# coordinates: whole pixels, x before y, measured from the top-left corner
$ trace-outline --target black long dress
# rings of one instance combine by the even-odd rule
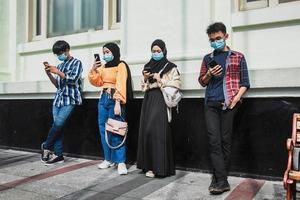
[[[168,122],[167,115],[167,108],[163,98],[163,96],[159,88],[146,91],[143,102],[141,112],[139,135],[138,146],[137,167],[145,172],[152,171],[157,176],[165,177],[166,176],[174,175],[175,173],[173,150],[171,132],[170,126]]]

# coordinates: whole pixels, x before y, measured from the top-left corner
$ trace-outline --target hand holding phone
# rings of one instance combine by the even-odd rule
[[[212,68],[218,65],[218,63],[214,60],[210,60],[212,61],[208,62],[207,66],[210,68]]]
[[[96,70],[98,68],[102,65],[101,62],[99,54],[94,54],[95,61],[93,65],[92,70]]]
[[[222,66],[218,64],[215,60],[211,60],[207,65],[209,67],[208,71],[209,70],[211,75],[214,76],[220,76],[222,73]]]
[[[102,61],[100,59],[100,55],[98,54],[94,54],[95,61],[97,62]]]
[[[143,74],[147,73],[151,73],[151,67],[145,67],[143,70]]]
[[[46,68],[49,64],[47,61],[44,61],[43,63]]]
[[[45,71],[47,72],[45,73],[50,73],[49,68],[49,63],[46,61],[43,62],[43,63]]]

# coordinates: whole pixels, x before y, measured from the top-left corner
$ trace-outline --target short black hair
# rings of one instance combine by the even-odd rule
[[[66,51],[66,50],[70,50],[70,46],[67,42],[63,40],[58,40],[60,41],[55,42],[52,48],[53,53],[58,55],[59,54],[60,54]]]
[[[224,33],[225,35],[226,33],[226,26],[221,22],[217,22],[215,23],[214,23],[208,26],[207,30],[206,31],[207,34],[209,35],[213,33],[219,32],[220,31]]]

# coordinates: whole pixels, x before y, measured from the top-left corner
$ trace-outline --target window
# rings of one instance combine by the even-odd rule
[[[116,7],[115,11],[116,9],[116,15],[115,13],[116,17],[116,23],[120,23],[121,21],[121,0],[116,0]]]
[[[285,3],[295,1],[300,1],[298,0],[279,0],[279,3]]]
[[[51,36],[56,36],[74,33],[84,32],[90,29],[98,30],[103,28],[103,0],[48,0],[48,36],[53,37]]]
[[[36,0],[36,15],[35,20],[36,18],[35,29],[35,35],[41,35],[41,8],[42,10],[41,4],[41,0]]]
[[[291,2],[296,1],[300,1],[300,0],[239,0],[239,10],[241,10],[241,11],[254,9],[261,8],[269,7],[278,5],[278,4]]]
[[[110,26],[110,29],[115,29],[120,28],[121,16],[121,0],[112,0],[110,5],[111,15],[113,15],[109,18],[111,18]]]
[[[268,0],[240,0],[239,3],[240,1],[239,9],[243,11],[244,10],[248,10],[252,9],[263,8],[268,6]]]
[[[46,18],[44,10],[45,5],[45,1],[41,0],[30,0],[29,3],[29,19],[30,17],[29,25],[30,29],[29,36],[29,40],[38,40],[45,37],[45,33],[44,26]]]
[[[100,30],[107,31],[111,29],[119,29],[121,21],[121,0],[28,0],[28,41],[33,41],[46,39],[48,37],[52,37],[85,32],[89,30]]]

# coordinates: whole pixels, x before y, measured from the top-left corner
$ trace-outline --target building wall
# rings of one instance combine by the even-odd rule
[[[150,45],[154,39],[161,38],[166,42],[168,50],[168,58],[177,64],[182,76],[184,98],[182,109],[176,122],[178,127],[174,129],[175,135],[175,141],[185,141],[183,148],[176,142],[178,166],[189,168],[208,169],[208,162],[206,140],[203,124],[203,101],[205,89],[200,86],[197,80],[203,56],[211,50],[206,33],[206,28],[211,22],[222,21],[227,25],[229,36],[228,45],[234,50],[243,52],[247,59],[250,76],[251,89],[246,95],[246,100],[238,117],[243,119],[243,123],[234,124],[240,132],[235,132],[236,145],[251,147],[252,153],[235,147],[233,170],[235,172],[279,176],[284,168],[285,154],[285,140],[290,134],[290,121],[292,112],[300,112],[298,102],[300,95],[300,70],[298,61],[300,24],[300,1],[278,5],[272,4],[269,7],[244,11],[238,11],[238,1],[222,0],[153,0],[149,1],[127,0],[122,0],[122,22],[120,28],[110,30],[108,26],[109,20],[104,23],[104,30],[96,31],[91,30],[87,32],[50,38],[29,42],[29,6],[28,1],[18,0],[0,0],[0,81],[0,107],[5,108],[7,112],[0,113],[0,144],[12,147],[32,148],[36,149],[46,133],[51,121],[50,109],[55,89],[48,80],[43,69],[42,62],[46,60],[52,64],[59,64],[56,58],[50,50],[54,42],[59,39],[67,40],[72,47],[71,51],[74,56],[82,60],[84,67],[84,90],[85,104],[84,109],[76,113],[72,125],[80,124],[82,116],[94,116],[88,119],[82,127],[87,127],[91,123],[93,128],[87,130],[86,136],[91,145],[92,149],[86,150],[82,146],[78,151],[75,144],[68,143],[71,147],[66,147],[68,153],[95,155],[102,155],[95,152],[98,147],[95,143],[97,128],[95,117],[98,94],[98,89],[90,85],[86,79],[87,74],[92,64],[94,53],[101,53],[101,47],[104,43],[112,41],[120,44],[122,58],[129,63],[133,76],[136,101],[134,126],[138,126],[139,111],[143,95],[139,86],[142,67],[150,58]],[[15,116],[7,113],[14,112],[20,117],[31,109],[38,110],[34,115],[44,127],[36,128],[29,122],[24,124],[29,127],[24,127],[22,120],[17,120],[11,123]],[[39,138],[38,142],[33,144],[27,144],[28,139],[19,131],[23,130],[36,130],[31,137]],[[134,160],[136,144],[136,139],[130,139],[130,159]],[[272,152],[280,155],[280,164],[275,166],[274,171],[268,170],[275,163]],[[238,164],[238,160],[242,158],[243,154],[247,154],[246,158],[252,161],[248,166]],[[270,151],[256,151],[257,148],[262,148],[264,144],[273,145]],[[196,137],[194,146],[200,145],[199,149],[190,149],[189,141]],[[280,131],[273,135],[272,127],[280,122]],[[189,134],[185,136],[183,127],[191,128]],[[135,138],[139,132],[136,127],[132,133]],[[24,137],[20,143],[14,142],[17,137]],[[104,7],[109,7],[108,0],[104,0]],[[22,128],[15,134],[15,126]],[[265,157],[266,165],[260,164]],[[193,118],[196,109],[197,117]],[[265,121],[260,121],[261,116]]]
[[[233,175],[246,176],[281,180],[287,163],[286,139],[290,136],[291,130],[291,122],[294,112],[300,112],[300,98],[247,98],[239,108],[234,125],[234,129],[232,137],[232,152],[230,173]],[[48,99],[6,100],[1,99],[0,102],[0,147],[17,148],[39,151],[40,145],[45,139],[52,122],[51,113],[51,108],[52,100]],[[174,155],[176,167],[182,169],[187,169],[207,172],[211,168],[210,164],[209,151],[205,126],[203,99],[199,98],[185,98],[180,102],[179,113],[173,112],[171,127],[172,133],[172,142],[174,146]],[[77,106],[64,128],[64,153],[80,156],[92,156],[103,157],[98,128],[97,119],[97,107],[98,101],[95,99],[86,99],[81,106]],[[137,154],[139,121],[142,99],[136,99],[133,103],[129,105],[128,109],[127,118],[129,125],[128,137],[126,142],[128,163],[135,163]]]
[[[112,30],[94,31],[44,39],[39,41],[29,42],[28,13],[28,1],[1,1],[2,16],[1,41],[1,70],[7,72],[3,80],[10,78],[11,82],[0,85],[1,97],[9,92],[7,87],[18,82],[47,85],[47,77],[44,73],[41,63],[46,60],[54,64],[59,63],[51,51],[51,47],[57,39],[66,39],[72,45],[72,54],[83,61],[84,67],[83,75],[85,78],[93,61],[93,53],[101,51],[101,47],[105,42],[114,41],[120,44],[122,56],[131,66],[134,82],[134,87],[137,96],[141,97],[139,82],[142,66],[150,59],[150,46],[152,41],[157,38],[165,39],[168,49],[168,58],[177,64],[182,74],[184,97],[203,97],[204,93],[197,81],[202,57],[211,50],[205,31],[207,26],[214,21],[222,21],[227,25],[229,36],[228,44],[233,49],[244,53],[248,63],[252,88],[246,96],[252,97],[279,96],[299,96],[299,91],[294,89],[300,87],[300,82],[298,78],[300,74],[297,56],[299,50],[300,15],[298,11],[300,7],[300,2],[294,2],[246,11],[238,11],[237,1],[223,0],[190,0],[186,1],[172,0],[161,1],[157,0],[150,1],[128,0],[122,1],[122,23],[120,29]],[[97,89],[92,87],[86,81],[85,88],[87,98],[93,98]],[[29,92],[37,96],[41,93],[45,93],[49,91],[34,90]],[[275,13],[285,13],[283,16]],[[17,94],[22,91],[12,91]],[[16,30],[14,33],[8,30]]]
[[[9,1],[1,0],[0,3],[0,45],[0,61],[1,59],[0,66],[0,80],[8,80],[9,76],[8,72],[9,70],[9,40],[6,39],[9,38],[9,8]]]

